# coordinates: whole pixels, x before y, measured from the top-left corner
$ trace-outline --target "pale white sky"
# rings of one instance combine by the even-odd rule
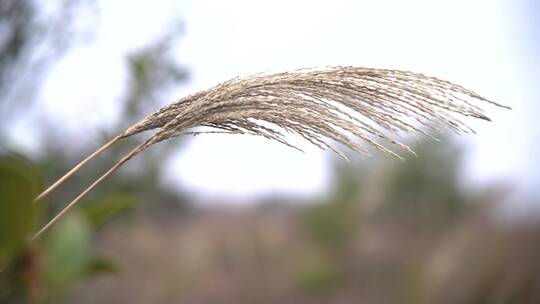
[[[538,40],[524,2],[499,0],[471,1],[239,1],[163,1],[102,1],[101,18],[95,40],[77,47],[55,68],[43,91],[41,109],[67,122],[68,130],[90,130],[97,125],[113,121],[116,113],[112,102],[119,98],[125,84],[126,74],[122,59],[128,50],[142,46],[180,18],[185,26],[185,34],[177,48],[179,60],[187,65],[191,74],[191,81],[161,103],[167,103],[174,98],[212,85],[235,76],[267,71],[326,65],[352,65],[411,70],[443,78],[466,86],[492,99],[514,107],[510,112],[487,108],[495,123],[472,123],[479,135],[467,136],[462,139],[470,148],[465,179],[482,184],[501,179],[519,183],[525,188],[533,187],[538,176],[530,167],[539,159],[531,145],[538,124],[534,113],[540,92],[536,87],[538,75]],[[306,154],[261,139],[244,136],[207,135],[194,138],[170,163],[167,179],[202,197],[223,197],[248,198],[254,195],[277,193],[311,195],[324,192],[329,180],[328,155],[305,144]],[[74,119],[73,113],[82,113],[82,119]]]

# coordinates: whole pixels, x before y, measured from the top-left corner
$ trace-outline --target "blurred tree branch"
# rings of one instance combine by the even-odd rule
[[[91,9],[95,3],[90,0],[68,1],[55,0],[42,3],[31,0],[2,0],[0,6],[0,139],[14,117],[22,111],[27,110],[37,94],[48,67],[61,57],[80,33],[75,29],[75,18],[79,9]]]

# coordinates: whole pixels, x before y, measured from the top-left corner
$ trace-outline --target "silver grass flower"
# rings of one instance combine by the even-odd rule
[[[403,133],[418,133],[432,138],[426,129],[446,128],[459,133],[475,132],[459,119],[466,116],[486,120],[490,120],[480,106],[488,103],[500,107],[509,108],[484,98],[472,91],[450,82],[416,73],[394,70],[339,66],[334,67],[307,69],[271,74],[262,73],[242,78],[235,78],[178,100],[147,116],[89,156],[36,198],[40,200],[91,159],[117,141],[145,131],[158,129],[155,133],[129,153],[85,190],[35,235],[38,236],[105,178],[138,153],[159,142],[184,134],[216,133],[245,134],[261,136],[298,149],[288,141],[285,132],[297,134],[312,144],[323,149],[329,149],[346,158],[333,143],[339,143],[359,153],[367,153],[366,147],[371,146],[383,152],[401,158],[394,149],[403,149],[413,153],[409,147],[398,140]],[[196,127],[209,127],[213,130],[197,130]]]

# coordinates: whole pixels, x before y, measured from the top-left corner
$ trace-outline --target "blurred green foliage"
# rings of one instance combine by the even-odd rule
[[[332,291],[339,283],[339,278],[348,278],[354,282],[360,282],[360,286],[377,286],[383,284],[388,289],[394,288],[397,294],[405,290],[403,297],[409,297],[409,290],[404,282],[415,286],[419,274],[416,264],[413,260],[409,265],[398,265],[389,268],[375,267],[375,272],[368,267],[359,272],[353,268],[366,237],[370,236],[369,230],[374,228],[404,230],[425,230],[429,234],[448,230],[464,213],[472,204],[472,194],[465,192],[458,183],[461,158],[461,151],[453,145],[427,141],[422,141],[413,146],[418,156],[408,155],[404,161],[387,161],[382,159],[354,161],[349,163],[340,161],[334,162],[334,189],[328,197],[306,208],[302,217],[303,229],[315,247],[311,248],[326,258],[315,260],[309,267],[298,272],[299,286],[310,287],[306,290]],[[386,250],[399,250],[392,247],[405,247],[407,243],[412,244],[416,241],[404,238],[396,241]],[[313,252],[307,251],[301,260],[312,260]],[[426,233],[418,233],[417,238],[425,237]],[[443,142],[452,142],[447,137]],[[410,302],[404,298],[402,303]]]
[[[85,216],[86,219],[92,227],[98,227],[104,224],[114,216],[120,214],[129,209],[136,203],[136,197],[132,193],[126,192],[114,192],[94,199],[90,199],[81,205],[81,211]]]
[[[304,256],[295,273],[295,285],[305,292],[318,294],[331,292],[339,288],[343,284],[345,279],[337,267],[336,263],[327,257],[321,255],[323,252],[318,252],[319,256],[315,253]]]
[[[44,241],[45,253],[43,265],[46,276],[46,283],[50,298],[62,299],[71,288],[82,280],[104,273],[118,273],[118,268],[112,260],[94,254],[93,244],[94,238],[93,231],[93,227],[87,218],[82,214],[72,214],[52,229]]]
[[[68,288],[80,278],[85,275],[90,263],[91,257],[91,230],[87,221],[80,214],[72,214],[54,227],[46,237],[45,245],[48,249],[44,260],[45,270],[49,287],[55,290]]]
[[[388,175],[388,179],[384,186],[384,205],[380,212],[389,215],[409,216],[413,221],[435,225],[439,224],[443,226],[457,217],[468,207],[471,200],[460,187],[458,175],[461,171],[461,160],[462,154],[457,146],[442,143],[451,142],[451,138],[443,138],[441,142],[425,141],[418,143],[413,147],[418,156],[409,155],[404,161],[399,163],[392,169],[392,173]]]
[[[0,269],[6,267],[14,257],[24,249],[34,230],[40,214],[38,206],[32,203],[33,198],[39,193],[42,184],[40,176],[36,168],[29,164],[29,162],[17,156],[8,156],[4,157],[0,157]]]
[[[338,201],[321,204],[307,210],[304,221],[308,233],[314,240],[318,244],[322,247],[337,252],[344,249],[348,242],[354,228],[349,217],[350,207],[346,202]]]
[[[41,239],[30,241],[38,225],[42,224],[41,215],[41,206],[47,202],[32,203],[32,201],[42,188],[41,177],[37,168],[28,161],[16,156],[2,156],[0,160],[0,266],[0,303],[35,302],[56,302],[64,298],[73,287],[83,280],[105,273],[117,273],[119,269],[112,260],[98,255],[94,251],[95,231],[110,218],[131,208],[136,201],[134,195],[123,193],[114,193],[85,203],[83,208],[70,214],[59,222]]]

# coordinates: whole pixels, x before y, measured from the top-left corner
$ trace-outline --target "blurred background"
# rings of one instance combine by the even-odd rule
[[[538,119],[540,91],[540,5],[536,0],[434,1],[193,1],[1,0],[0,5],[0,303],[486,303],[540,303],[540,136]],[[438,134],[440,143],[413,136],[405,139],[418,154],[402,161],[374,152],[372,156],[349,154],[351,163],[301,142],[304,154],[271,141],[247,136],[211,135],[178,138],[148,149],[107,180],[39,240],[29,243],[31,235],[92,181],[148,134],[124,141],[92,162],[44,201],[34,206],[31,199],[85,156],[141,118],[177,98],[239,75],[326,65],[352,65],[415,71],[450,80],[514,109],[506,111],[485,105],[493,122],[470,121],[477,135]]]

